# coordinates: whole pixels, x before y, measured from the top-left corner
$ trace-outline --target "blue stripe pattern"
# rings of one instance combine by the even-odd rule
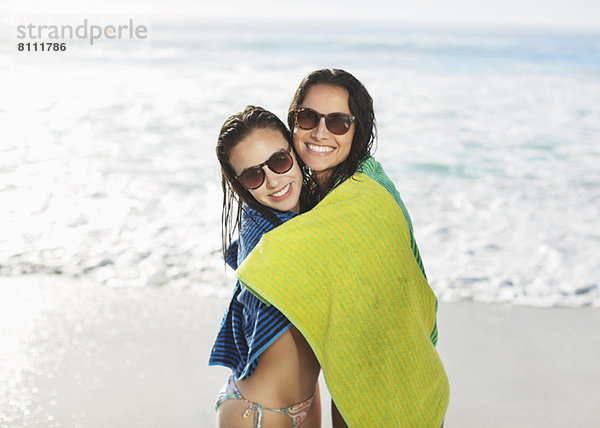
[[[222,365],[232,369],[237,379],[242,379],[252,375],[258,363],[260,354],[281,336],[291,325],[290,321],[277,309],[273,306],[268,306],[251,293],[238,281],[235,286],[230,302],[225,314],[209,359],[209,365]],[[276,227],[259,212],[244,205],[241,226],[240,239],[233,242],[227,250],[226,261],[234,270],[238,267],[257,244],[263,235]],[[293,212],[271,211],[282,223],[296,216]]]

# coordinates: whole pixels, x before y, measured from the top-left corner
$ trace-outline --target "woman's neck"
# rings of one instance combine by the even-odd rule
[[[320,192],[322,197],[323,197],[330,191],[333,186],[333,175],[331,170],[325,170],[327,171],[314,172],[314,176],[318,186]]]

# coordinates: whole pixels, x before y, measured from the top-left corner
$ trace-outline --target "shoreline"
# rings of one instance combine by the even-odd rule
[[[208,366],[208,356],[228,298],[205,296],[195,288],[155,287],[133,288],[109,288],[84,280],[74,280],[56,276],[24,276],[0,279],[0,410],[0,425],[31,427],[74,426],[97,427],[126,426],[175,426],[180,427],[215,426],[214,397],[230,373],[227,368]],[[598,426],[600,421],[596,408],[598,399],[600,339],[594,326],[600,325],[600,311],[596,308],[561,308],[541,309],[505,304],[486,304],[470,302],[440,303],[438,321],[440,336],[438,348],[450,380],[451,392],[445,427],[529,427]],[[322,382],[323,428],[329,428],[329,394]]]

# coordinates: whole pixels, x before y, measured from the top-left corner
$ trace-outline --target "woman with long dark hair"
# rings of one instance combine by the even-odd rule
[[[332,407],[334,427],[350,426],[363,427],[438,427],[442,425],[449,397],[447,376],[435,347],[437,340],[437,300],[429,285],[414,236],[411,220],[396,188],[371,153],[376,131],[373,101],[365,87],[351,73],[335,69],[323,69],[310,73],[301,83],[289,108],[288,123],[293,132],[294,147],[316,183],[320,202],[312,210],[282,225],[265,236],[236,272],[238,279],[257,296],[277,307],[294,325],[310,344],[321,366],[334,403]]]
[[[309,345],[302,335],[277,308],[261,301],[238,282],[235,287],[210,357],[209,365],[223,365],[232,369],[232,374],[219,394],[217,401],[217,419],[219,427],[262,427],[263,423],[269,426],[319,428],[321,415],[317,379],[321,368]],[[224,255],[228,264],[236,269],[259,241],[262,235],[312,207],[311,201],[301,163],[294,153],[291,133],[275,115],[259,107],[250,106],[228,118],[220,130],[216,151],[221,170],[224,199],[222,221]],[[232,240],[237,232],[240,240]]]

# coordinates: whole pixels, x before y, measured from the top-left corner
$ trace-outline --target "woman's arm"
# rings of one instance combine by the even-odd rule
[[[338,410],[333,400],[331,402],[331,408],[332,424],[333,428],[348,428],[348,427]]]

